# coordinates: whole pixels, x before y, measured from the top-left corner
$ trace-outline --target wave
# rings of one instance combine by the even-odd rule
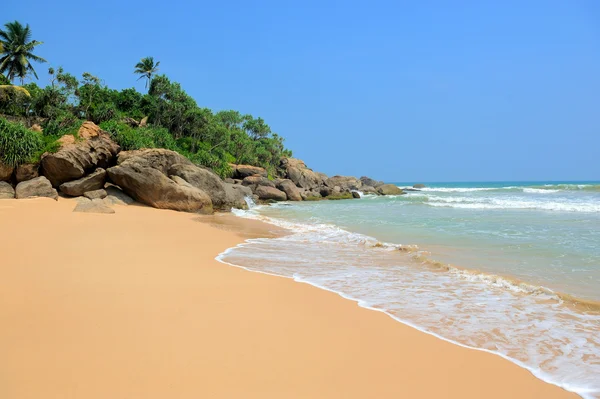
[[[292,234],[279,238],[249,240],[246,244],[226,251],[218,260],[254,271],[292,278],[328,290],[357,301],[362,306],[384,312],[399,321],[456,344],[495,353],[531,371],[540,378],[586,397],[595,397],[600,391],[600,384],[594,379],[600,372],[600,337],[597,333],[600,326],[600,305],[579,300],[544,287],[530,284],[510,278],[444,264],[429,258],[428,253],[415,246],[379,242],[372,237],[350,232],[335,225],[323,223],[300,223],[262,215],[260,206],[250,211],[234,211],[237,216],[261,220],[290,230]]]
[[[546,194],[567,191],[600,192],[600,184],[547,184],[545,185],[517,186],[491,187],[427,187],[419,189],[420,191],[427,192],[456,193],[485,192],[485,191],[494,192],[522,192],[534,194]],[[400,188],[412,188],[409,186],[397,186]]]

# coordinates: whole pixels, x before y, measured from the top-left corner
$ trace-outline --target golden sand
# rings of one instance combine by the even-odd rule
[[[392,320],[384,314],[364,309],[338,295],[286,279],[254,273],[219,263],[213,259],[220,252],[242,241],[243,234],[265,234],[265,226],[254,222],[215,217],[202,219],[193,215],[138,206],[117,206],[115,215],[73,213],[73,200],[0,200],[0,399],[68,399],[298,398],[577,398],[573,394],[539,380],[527,371],[498,356],[453,345]]]

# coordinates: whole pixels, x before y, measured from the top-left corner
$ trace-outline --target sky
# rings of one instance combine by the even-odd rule
[[[50,62],[36,65],[41,84],[47,83],[47,66],[61,66],[77,76],[86,71],[100,77],[112,88],[134,87],[144,92],[144,83],[133,74],[133,67],[142,57],[152,56],[160,62],[160,71],[179,83],[200,105],[217,110],[232,109],[264,118],[271,128],[286,139],[286,145],[311,168],[332,175],[366,175],[386,181],[422,182],[435,181],[600,180],[600,3],[594,0],[412,1],[210,1],[85,1],[9,0],[3,3],[0,24],[15,20],[30,24],[34,39],[45,42],[36,53]]]

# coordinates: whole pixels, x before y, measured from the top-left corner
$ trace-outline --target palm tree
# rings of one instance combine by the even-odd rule
[[[134,73],[142,75],[138,79],[146,78],[146,88],[148,88],[150,80],[152,79],[152,75],[156,73],[160,69],[158,68],[160,61],[155,63],[153,57],[146,57],[141,59],[141,61],[136,64],[135,67]]]
[[[29,25],[24,26],[17,21],[5,23],[5,30],[0,30],[0,66],[0,73],[4,73],[10,81],[14,81],[15,78],[20,78],[22,85],[26,76],[31,72],[37,80],[38,77],[30,61],[31,60],[42,63],[47,61],[40,57],[33,54],[34,47],[44,43],[35,40],[31,40],[31,31]]]

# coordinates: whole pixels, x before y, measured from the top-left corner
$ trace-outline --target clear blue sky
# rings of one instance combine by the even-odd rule
[[[132,73],[134,63],[148,54],[161,61],[161,71],[177,82],[202,105],[216,110],[233,109],[263,117],[273,130],[284,136],[288,147],[314,169],[330,174],[368,175],[389,181],[443,181],[600,179],[600,2],[594,0],[494,1],[247,1],[178,2],[152,1],[7,1],[2,5],[1,24],[15,19],[31,25],[35,39],[46,42],[37,52],[51,63],[79,76],[85,70],[101,77],[111,88],[144,87]],[[46,82],[45,66],[37,65],[42,84]]]

